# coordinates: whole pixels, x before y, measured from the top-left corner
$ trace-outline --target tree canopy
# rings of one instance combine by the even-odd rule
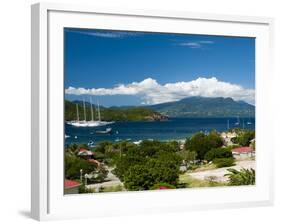
[[[220,136],[216,131],[213,131],[208,134],[205,134],[200,132],[195,134],[190,138],[187,139],[185,145],[185,149],[190,151],[194,151],[197,153],[197,157],[198,159],[203,160],[206,153],[212,149],[221,147],[223,144],[223,142]]]

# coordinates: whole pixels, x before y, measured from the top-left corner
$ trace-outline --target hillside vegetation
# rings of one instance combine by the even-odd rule
[[[234,117],[238,116],[243,117],[254,117],[255,113],[255,107],[243,101],[235,101],[231,98],[215,97],[217,98],[203,97],[190,97],[177,101],[159,104],[149,106],[147,107],[170,117]]]
[[[101,120],[108,121],[151,121],[162,120],[166,119],[166,117],[161,115],[160,113],[156,112],[149,108],[140,107],[122,108],[110,108],[100,107]],[[76,103],[69,101],[65,100],[65,119],[66,121],[75,120],[77,119],[76,104]],[[81,102],[77,102],[79,110],[79,118],[80,120],[84,120],[84,110]],[[86,120],[91,120],[91,108],[89,103],[86,103]],[[93,106],[93,109],[94,119],[98,120],[98,114],[97,110],[95,106]]]

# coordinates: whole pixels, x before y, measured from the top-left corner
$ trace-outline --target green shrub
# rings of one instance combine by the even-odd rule
[[[206,153],[204,158],[206,159],[204,160],[211,161],[217,158],[232,158],[233,156],[231,150],[227,148],[215,148],[217,149],[212,149]]]
[[[251,140],[255,138],[255,131],[249,130],[244,130],[239,133],[238,137],[235,137],[231,139],[232,142],[236,144],[238,144],[242,146],[249,146]]]
[[[134,165],[129,168],[124,177],[124,184],[126,188],[126,189],[131,190],[139,191],[142,190],[148,190],[154,183],[153,177],[150,175],[149,170],[145,165],[137,164],[139,165]]]
[[[185,149],[191,151],[195,151],[197,154],[197,158],[201,160],[203,160],[206,153],[212,149],[213,148],[218,148],[222,146],[223,144],[223,142],[218,132],[214,131],[212,131],[207,135],[205,134],[200,132],[195,134],[190,138],[187,139],[185,143]]]
[[[116,158],[116,167],[114,170],[114,174],[116,174],[122,182],[124,179],[125,173],[127,173],[130,168],[131,167],[135,165],[142,164],[145,162],[145,158],[138,155],[137,153],[135,154],[132,152],[129,153],[119,158]]]
[[[96,165],[78,157],[70,155],[66,155],[65,158],[65,178],[73,180],[78,179],[80,179],[80,172],[81,168],[83,170],[83,174],[88,173],[89,173],[96,170]]]
[[[234,158],[217,158],[213,160],[213,161],[217,168],[225,167],[229,167],[235,165],[234,160]]]
[[[99,161],[103,161],[105,159],[105,155],[103,153],[96,151],[98,152],[94,152],[94,158]]]
[[[175,153],[162,152],[156,157],[151,158],[147,157],[142,161],[137,164],[132,165],[128,166],[128,164],[121,168],[121,164],[117,165],[120,167],[116,170],[119,174],[123,172],[123,179],[126,189],[131,190],[148,190],[154,185],[158,183],[167,183],[176,186],[180,171],[179,168],[181,160],[181,157]],[[126,167],[129,167],[125,170],[122,170]]]
[[[179,155],[181,156],[182,160],[184,160],[186,163],[195,161],[196,157],[197,157],[197,153],[195,151],[181,150],[183,151],[179,151],[178,154]]]
[[[101,187],[99,192],[118,192],[123,191],[123,186],[121,185],[116,185],[118,186],[105,187]]]
[[[229,177],[229,182],[228,184],[232,186],[245,185],[254,185],[255,183],[255,170],[251,168],[252,169],[244,169],[244,168],[239,171],[234,169],[228,169],[228,170],[230,173],[224,175]]]
[[[79,187],[79,192],[80,194],[85,193],[93,193],[94,192],[93,189],[90,189],[86,188],[84,184]]]

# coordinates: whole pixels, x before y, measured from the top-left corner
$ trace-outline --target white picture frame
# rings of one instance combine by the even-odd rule
[[[200,209],[206,209],[271,205],[273,201],[273,151],[274,147],[268,131],[273,118],[269,115],[274,105],[269,98],[272,88],[272,73],[273,25],[273,19],[269,18],[210,14],[183,12],[178,12],[139,10],[105,9],[87,6],[41,3],[32,5],[32,161],[31,174],[32,178],[31,191],[31,214],[34,219],[41,220],[109,216],[161,212],[173,212]],[[63,194],[63,106],[62,102],[64,90],[63,85],[63,27],[99,28],[124,30],[176,32],[236,36],[248,36],[256,38],[256,95],[257,181],[255,186],[251,186],[204,189],[188,189],[167,191],[112,193],[103,194],[67,196]]]

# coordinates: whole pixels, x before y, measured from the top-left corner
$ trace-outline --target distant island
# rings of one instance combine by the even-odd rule
[[[189,97],[178,101],[170,102],[148,106],[146,107],[169,117],[238,117],[236,116],[243,117],[255,117],[255,106],[254,106],[243,101],[236,101],[229,97],[228,98],[218,97],[210,98],[212,97],[201,97],[198,96],[194,97]]]
[[[105,121],[164,121],[171,117],[187,117],[185,118],[211,117],[255,117],[255,106],[254,106],[243,101],[236,101],[231,98],[215,97],[217,98],[201,97],[190,97],[177,101],[146,106],[134,106],[112,107],[100,107],[101,113],[101,119]],[[68,121],[77,119],[76,105],[77,103],[80,113],[80,119],[83,120],[83,101],[72,101],[65,100],[65,120]],[[88,121],[91,116],[90,107],[90,103],[86,102],[86,117]],[[94,104],[94,114],[96,114],[96,107]]]

